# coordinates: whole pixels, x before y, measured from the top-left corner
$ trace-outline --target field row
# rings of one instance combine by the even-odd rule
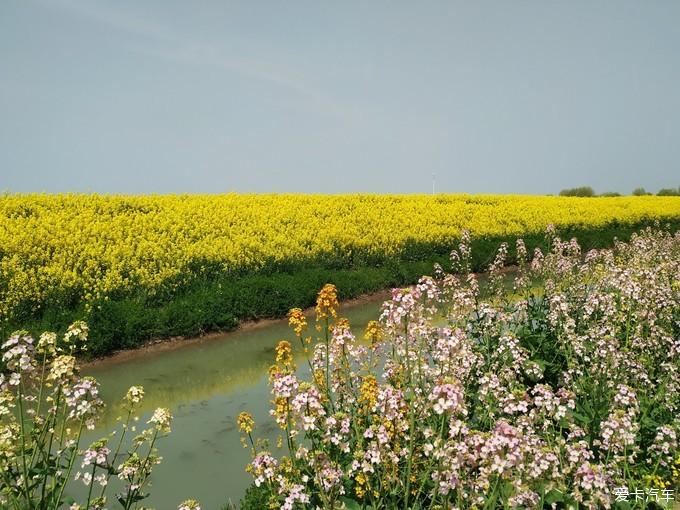
[[[312,269],[331,271],[387,268],[400,273],[400,264],[430,261],[446,256],[463,229],[469,230],[475,239],[494,241],[516,237],[540,238],[547,225],[554,224],[559,231],[579,233],[608,231],[615,227],[627,229],[657,220],[676,222],[680,219],[680,197],[569,198],[565,197],[489,195],[230,195],[195,196],[6,195],[0,198],[0,317],[5,325],[26,324],[52,310],[77,310],[84,316],[112,301],[143,297],[145,306],[170,303],[197,283],[231,282],[250,277],[277,274],[294,274]],[[172,333],[162,328],[153,334]],[[311,290],[320,282],[314,281],[308,286]],[[395,284],[407,277],[393,278]]]

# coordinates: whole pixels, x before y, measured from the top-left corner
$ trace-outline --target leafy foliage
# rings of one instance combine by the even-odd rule
[[[680,196],[680,187],[678,188],[663,188],[658,191],[657,196]]]
[[[651,193],[647,192],[644,187],[638,187],[633,190],[632,193],[633,196],[644,196],[651,195]]]
[[[560,191],[559,195],[565,197],[594,197],[595,193],[592,187],[587,186],[578,187],[574,188],[564,189]]]

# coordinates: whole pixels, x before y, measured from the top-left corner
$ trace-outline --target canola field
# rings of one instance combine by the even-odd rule
[[[573,198],[545,196],[476,195],[243,195],[239,194],[138,196],[8,194],[0,197],[0,319],[3,324],[25,323],[43,317],[48,310],[65,322],[75,317],[53,312],[71,310],[81,319],[110,302],[143,297],[143,306],[172,301],[194,282],[220,281],[220,285],[249,275],[292,274],[309,267],[344,270],[389,266],[406,261],[431,260],[449,251],[464,228],[477,240],[540,236],[548,224],[554,224],[558,231],[583,232],[606,232],[613,226],[633,227],[658,221],[675,223],[680,220],[680,197]],[[173,334],[163,329],[151,329],[147,335]]]

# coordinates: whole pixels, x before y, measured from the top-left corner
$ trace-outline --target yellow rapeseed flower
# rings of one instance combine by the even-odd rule
[[[276,362],[282,366],[288,368],[292,366],[293,362],[293,352],[291,344],[287,340],[282,340],[277,344],[276,351]]]
[[[302,332],[307,326],[306,318],[303,312],[300,308],[293,308],[288,312],[289,325],[294,331],[296,336],[300,337],[302,334]]]
[[[317,321],[327,318],[337,318],[337,308],[339,305],[337,297],[337,290],[335,285],[329,283],[324,285],[322,289],[318,292],[316,307],[315,309],[316,313]]]
[[[383,332],[382,327],[379,322],[375,320],[371,320],[367,325],[364,336],[365,339],[370,341],[372,345],[379,343],[383,336]]]
[[[359,403],[365,407],[369,411],[376,405],[378,394],[378,384],[376,378],[370,374],[369,376],[365,377],[360,387]]]
[[[249,434],[253,432],[255,422],[251,414],[247,412],[241,412],[237,418],[237,423],[240,431],[246,434]]]
[[[0,197],[0,273],[4,282],[0,291],[0,322],[7,322],[29,307],[38,314],[47,304],[71,306],[75,295],[87,311],[112,296],[144,293],[150,296],[172,292],[200,278],[235,273],[271,272],[282,265],[330,264],[342,268],[356,261],[386,261],[402,257],[408,244],[417,243],[449,250],[465,229],[474,237],[509,237],[541,234],[550,223],[560,230],[572,227],[599,229],[609,224],[632,225],[655,218],[662,222],[680,218],[680,197],[629,197],[584,199],[576,197],[492,195],[356,195],[243,194],[164,196],[108,196],[92,194],[6,194]],[[333,317],[335,301],[321,303],[320,312]]]

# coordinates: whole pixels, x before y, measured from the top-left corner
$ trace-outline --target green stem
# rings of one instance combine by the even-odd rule
[[[126,434],[132,412],[132,407],[129,408],[125,424],[123,428],[117,447],[113,455],[111,462],[115,469],[116,460],[119,454],[124,438]],[[107,484],[102,486],[102,489],[100,494],[100,498],[104,496],[108,482],[111,477],[111,471],[109,470],[107,477]]]
[[[85,419],[81,418],[78,432],[73,451],[69,460],[69,463],[66,475],[59,490],[55,503],[54,510],[58,510],[63,493],[68,482],[70,478],[75,459],[77,455]]]
[[[51,454],[54,437],[54,427],[56,427],[56,418],[59,410],[59,406],[61,403],[61,388],[58,388],[57,395],[54,408],[55,410],[52,416],[46,421],[45,428],[45,433],[51,430],[47,449],[42,449],[42,455],[43,453],[45,463],[49,463],[49,459]],[[45,501],[45,493],[47,486],[48,478],[45,476],[41,490],[41,500]],[[53,478],[53,490],[56,483]]]
[[[96,464],[96,459],[93,465],[91,475],[91,479],[90,481],[88,494],[87,501],[85,508],[85,510],[89,510],[92,493],[93,489],[95,473],[97,465]]]
[[[158,436],[158,432],[157,428],[154,432],[154,435],[150,444],[148,453],[143,463],[140,471],[142,478],[140,478],[138,486],[134,491],[129,491],[124,508],[125,510],[129,510],[130,500],[133,494],[137,495],[142,488],[145,482],[148,477],[146,474],[147,465],[150,457],[153,451],[156,440]]]
[[[23,469],[23,477],[26,500],[29,510],[33,508],[33,504],[30,493],[29,486],[29,477],[27,463],[27,457],[25,449],[26,448],[25,437],[25,420],[23,406],[23,381],[20,380],[18,388],[18,396],[19,416],[21,432],[21,454]]]
[[[41,375],[40,382],[39,394],[38,399],[36,412],[36,416],[39,417],[41,416],[41,412],[43,392],[44,384],[45,380],[46,360],[46,352],[43,355]]]
[[[413,453],[415,434],[415,419],[414,406],[409,404],[409,452],[407,461],[407,465],[405,487],[405,504],[404,508],[409,509],[408,505],[410,497],[411,474],[413,461]],[[405,352],[407,367],[408,386],[412,388],[413,379],[411,371],[409,346],[408,335],[408,322],[406,319],[405,324]]]
[[[329,333],[329,321],[328,317],[325,317],[325,341],[326,353],[325,357],[326,371],[326,388],[329,401],[331,409],[334,413],[334,405],[331,392],[330,377],[330,356]]]

